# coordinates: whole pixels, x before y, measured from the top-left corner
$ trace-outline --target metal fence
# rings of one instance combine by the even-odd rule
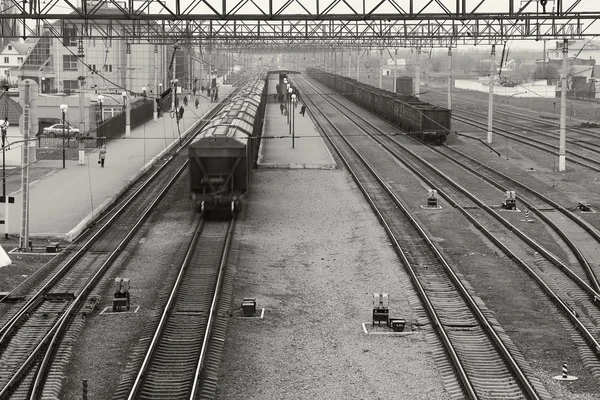
[[[126,114],[124,110],[122,112],[111,118],[106,120],[99,124],[94,133],[96,133],[89,136],[93,139],[96,139],[96,146],[99,147],[107,143],[124,136],[126,132]],[[147,122],[153,118],[153,99],[142,99],[131,104],[130,119],[130,129],[134,129],[139,126]]]

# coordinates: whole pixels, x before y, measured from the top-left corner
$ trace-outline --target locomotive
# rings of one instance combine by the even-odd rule
[[[242,203],[249,186],[250,171],[256,163],[262,129],[266,95],[266,70],[262,70],[255,79],[246,84],[199,133],[189,145],[189,167],[191,196],[195,210],[206,216],[232,216],[241,209]]]
[[[362,83],[350,78],[326,72],[313,68],[306,68],[306,74],[328,87],[338,92],[351,101],[365,109],[387,120],[404,131],[425,141],[441,144],[445,141],[451,130],[451,110],[439,107],[419,100],[412,95],[404,95],[391,92]]]

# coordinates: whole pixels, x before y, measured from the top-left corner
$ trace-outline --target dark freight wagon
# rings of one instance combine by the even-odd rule
[[[231,210],[232,213],[239,210],[241,198],[247,191],[249,184],[247,149],[246,143],[230,137],[202,137],[192,143],[189,147],[189,156],[190,188],[194,207],[197,211],[205,213],[211,210],[219,209]]]
[[[313,68],[307,68],[307,74],[323,84],[339,92],[343,90],[345,97],[361,107],[385,119],[406,132],[423,140],[440,144],[444,142],[450,132],[451,120],[451,111],[419,100],[412,92],[412,77],[401,77],[397,80],[399,90],[407,92],[401,95],[368,85],[349,78],[329,73]]]
[[[267,87],[265,83],[266,69],[256,80],[248,83],[205,125],[189,146],[189,160],[190,190],[194,208],[206,216],[230,217],[240,210],[249,186],[250,174],[257,157],[263,123]]]
[[[402,77],[397,77],[396,80],[396,93],[402,94],[403,95],[410,96],[414,94],[413,85],[413,77],[404,76]]]

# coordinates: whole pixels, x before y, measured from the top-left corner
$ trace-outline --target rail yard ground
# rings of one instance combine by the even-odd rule
[[[443,387],[443,368],[435,356],[441,352],[427,339],[429,328],[409,280],[378,221],[351,179],[343,169],[331,170],[257,170],[252,177],[252,189],[236,235],[236,243],[239,248],[230,321],[219,379],[218,399],[357,399],[394,398],[449,399]],[[421,210],[416,214],[465,279],[495,316],[555,399],[586,400],[599,398],[598,381],[584,367],[570,337],[571,328],[561,324],[553,306],[538,293],[508,259],[480,240],[470,242],[474,235],[462,217],[447,207],[439,211]],[[110,398],[137,343],[137,334],[155,319],[154,301],[172,280],[168,270],[172,262],[170,254],[178,245],[181,233],[190,234],[191,205],[184,185],[175,187],[165,202],[173,205],[154,221],[151,229],[140,234],[135,257],[120,265],[115,274],[132,276],[133,304],[142,306],[139,314],[99,315],[105,305],[110,304],[111,284],[106,281],[102,301],[75,345],[67,371],[62,399],[81,398],[81,379],[88,379],[90,398]],[[559,200],[566,208],[573,208],[582,200],[600,209],[600,182],[595,172],[568,163],[566,172],[557,172],[557,158],[499,138],[493,146],[502,156],[495,155],[479,143],[451,135],[447,143],[509,174],[518,175],[530,185]],[[371,323],[372,292],[389,292],[391,316],[405,318],[412,333],[405,336],[365,335],[361,323]],[[16,255],[12,266],[0,269],[1,290],[7,290],[40,266],[45,259],[30,260]],[[426,202],[426,190],[421,184],[407,182],[403,200],[413,209]],[[258,309],[265,308],[264,319],[244,319],[236,308],[244,297],[256,297]],[[560,375],[562,363],[569,364],[569,373],[581,379],[570,383],[552,380],[552,375]],[[531,351],[534,341],[548,341],[556,351],[550,355]],[[535,320],[539,329],[523,331],[523,320]],[[600,225],[600,214],[589,214],[587,218],[597,229]],[[522,224],[525,230],[542,229],[538,223]]]

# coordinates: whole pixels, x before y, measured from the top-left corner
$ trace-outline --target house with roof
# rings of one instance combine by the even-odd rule
[[[589,64],[593,65],[600,60],[600,41],[596,40],[585,39],[583,40],[568,40],[568,59],[572,61],[576,60],[580,61],[587,60],[595,60]],[[563,48],[563,41],[556,41],[556,49],[548,49],[546,52],[548,61],[562,61],[563,56],[562,52]]]
[[[31,50],[35,45],[35,41],[17,41],[10,41],[0,50],[0,81],[13,85],[17,83],[20,79],[13,72],[20,67],[29,54]]]
[[[7,138],[6,136],[7,144],[4,153],[5,159],[2,159],[2,152],[0,152],[0,162],[3,162],[7,166],[16,166],[21,165],[21,154],[23,143],[23,135],[20,131],[19,126],[19,118],[23,113],[23,109],[13,97],[8,95],[8,92],[2,92],[0,95],[0,122],[8,121]]]

